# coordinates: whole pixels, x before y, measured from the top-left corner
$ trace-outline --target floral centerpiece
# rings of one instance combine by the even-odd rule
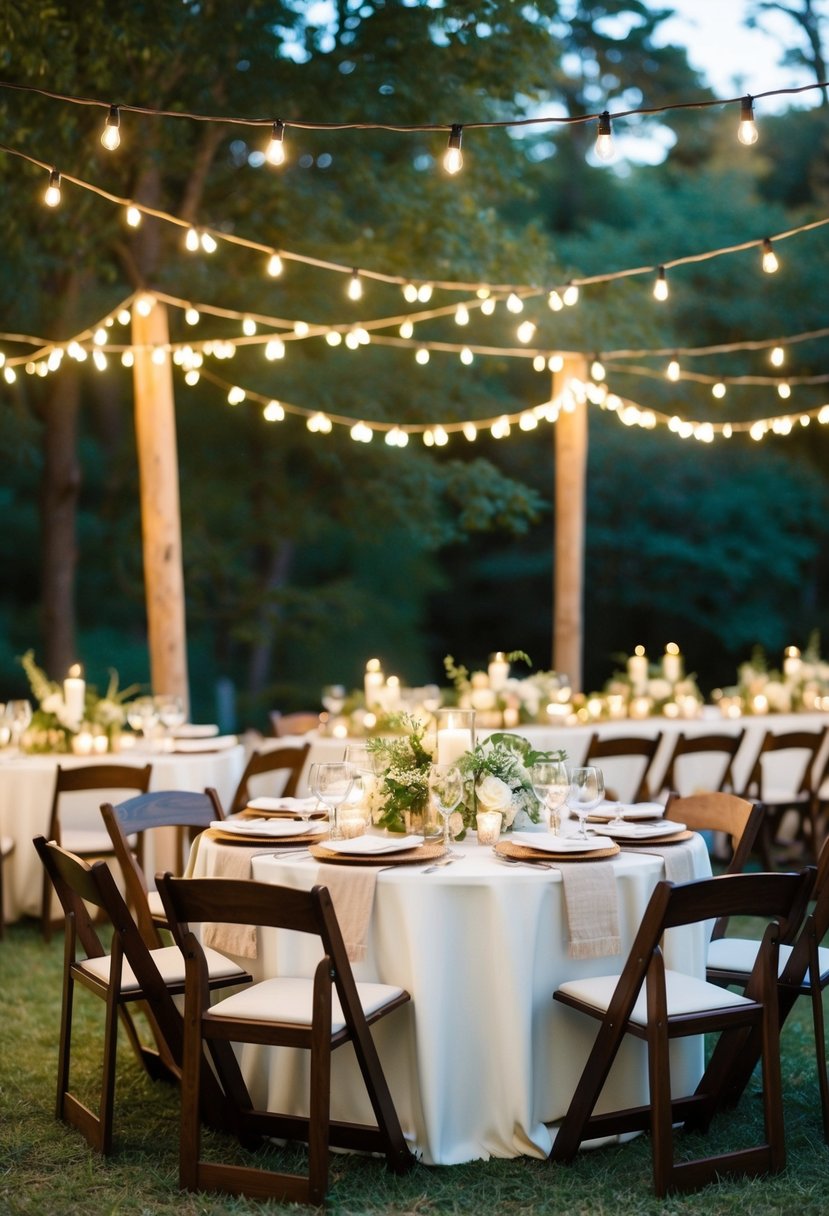
[[[457,765],[469,780],[471,791],[461,810],[464,831],[474,825],[477,810],[502,812],[504,830],[510,831],[520,814],[534,823],[540,822],[540,811],[538,801],[533,789],[530,771],[535,763],[564,761],[565,751],[537,751],[526,738],[514,734],[498,732],[493,734],[461,757]]]
[[[458,707],[475,709],[478,723],[486,726],[513,727],[520,723],[549,722],[548,708],[552,702],[557,705],[569,703],[572,694],[568,677],[556,671],[536,671],[520,678],[509,671],[512,664],[520,661],[528,666],[533,665],[530,658],[522,649],[505,653],[496,653],[491,658],[487,670],[470,670],[465,666],[457,663],[451,654],[444,657],[444,666],[447,676],[454,686]]]
[[[823,710],[829,707],[829,664],[820,657],[819,635],[814,633],[802,655],[797,647],[789,646],[784,652],[782,668],[770,668],[763,648],[755,647],[750,660],[741,664],[738,669],[736,684],[722,690],[716,699],[724,716]]]
[[[117,671],[111,670],[108,687],[104,695],[100,696],[93,686],[87,684],[84,691],[83,710],[80,716],[67,702],[63,684],[50,680],[42,669],[36,664],[33,650],[29,650],[19,660],[28,678],[33,697],[37,703],[31,722],[21,741],[22,749],[32,752],[71,752],[74,738],[84,729],[106,738],[108,750],[126,720],[125,702],[139,690],[137,684],[120,691]]]
[[[405,832],[416,830],[422,819],[429,795],[428,785],[429,769],[434,761],[435,739],[433,732],[428,733],[423,722],[405,713],[393,717],[392,726],[399,734],[392,738],[374,737],[368,739],[366,746],[374,761],[377,779],[373,784],[368,798],[373,823],[390,831]]]

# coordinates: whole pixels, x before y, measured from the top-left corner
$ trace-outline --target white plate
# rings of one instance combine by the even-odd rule
[[[506,839],[525,847],[542,851],[560,854],[570,852],[581,853],[612,847],[613,842],[609,837],[592,835],[585,839],[579,836],[560,836],[545,832],[514,832]]]
[[[175,739],[193,739],[206,738],[217,736],[219,732],[218,725],[214,724],[183,724],[173,729],[172,734]]]
[[[661,803],[645,802],[630,804],[605,801],[589,812],[589,818],[609,821],[617,817],[617,811],[621,808],[621,818],[626,819],[655,819],[663,817],[665,808]]]
[[[645,840],[657,837],[661,838],[686,831],[686,824],[670,821],[662,820],[657,823],[626,823],[619,825],[607,824],[603,826],[602,831],[615,840]]]
[[[299,814],[302,809],[313,811],[319,808],[318,798],[312,797],[302,799],[293,797],[279,797],[259,796],[248,801],[246,809],[265,811],[287,811]]]
[[[174,740],[173,752],[184,753],[190,753],[211,752],[230,749],[238,744],[238,739],[236,735],[215,735],[210,737],[185,739],[181,738]]]
[[[210,824],[212,828],[225,833],[247,836],[283,838],[314,833],[325,833],[328,829],[328,825],[317,822],[313,823],[282,819],[262,819],[260,820],[233,820],[215,821]]]
[[[336,853],[348,855],[373,855],[398,852],[421,846],[424,842],[424,838],[419,835],[411,835],[392,840],[386,837],[365,835],[348,840],[329,840],[324,842],[324,848]]]

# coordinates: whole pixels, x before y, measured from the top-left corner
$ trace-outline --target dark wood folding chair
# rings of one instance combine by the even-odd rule
[[[714,733],[687,737],[682,731],[677,734],[672,753],[662,777],[662,789],[666,791],[678,791],[682,784],[677,777],[677,772],[681,770],[682,757],[690,755],[711,757],[711,776],[702,789],[693,792],[706,792],[711,791],[736,793],[733,771],[733,764],[746,733],[744,728],[737,733]]]
[[[74,826],[69,818],[65,823],[61,811],[61,795],[80,792],[134,790],[142,793],[148,791],[151,774],[151,764],[141,767],[119,764],[102,763],[72,767],[57,766],[47,839],[54,841],[75,855],[88,859],[100,859],[114,856],[113,844],[102,825],[95,829]],[[48,874],[44,871],[41,906],[41,925],[44,939],[50,941],[53,927],[51,886]]]
[[[822,780],[815,767],[829,728],[813,731],[795,731],[775,734],[771,731],[766,732],[745,787],[744,796],[757,798],[766,809],[759,841],[759,852],[766,870],[776,869],[774,851],[780,827],[786,813],[791,811],[796,815],[798,824],[794,840],[801,842],[806,850],[806,860],[817,862],[821,841],[818,791]],[[774,787],[766,772],[766,760],[787,753],[784,759],[790,777],[784,786]]]
[[[810,912],[807,907],[802,917],[793,916],[781,933],[778,992],[780,1026],[784,1023],[799,996],[810,997],[812,1011],[817,1075],[821,1104],[824,1141],[829,1145],[829,1084],[822,993],[829,985],[829,949],[819,945],[829,931],[829,848],[824,847],[820,857],[811,894],[815,902]],[[710,943],[707,974],[714,983],[746,987],[758,950],[758,942],[752,939],[737,937],[724,937]],[[749,1037],[741,1053],[731,1053],[730,1059],[716,1059],[715,1067],[725,1064],[730,1067],[731,1079],[724,1091],[726,1104],[735,1105],[752,1074],[761,1046],[755,1037]]]
[[[0,835],[0,941],[5,937],[5,916],[4,877],[5,863],[7,858],[11,856],[15,848],[15,841],[11,836]]]
[[[167,927],[166,917],[158,891],[150,891],[144,868],[134,850],[130,840],[142,841],[146,831],[162,828],[176,828],[176,854],[181,872],[185,842],[190,844],[197,834],[210,826],[211,822],[223,820],[224,814],[217,792],[209,788],[203,793],[188,791],[155,791],[142,794],[114,806],[110,803],[101,804],[101,813],[123,876],[128,900],[147,946],[153,948],[163,945],[157,929]]]
[[[298,1203],[322,1203],[328,1187],[329,1146],[383,1153],[394,1172],[403,1173],[412,1163],[369,1027],[411,998],[406,990],[383,984],[355,982],[328,889],[318,886],[307,892],[242,879],[179,879],[160,874],[157,879],[167,913],[186,959],[185,1034],[179,1181],[183,1189],[220,1191]],[[209,1007],[203,950],[190,924],[217,921],[268,926],[318,937],[322,956],[311,979],[278,976]],[[205,1161],[202,1156],[199,1117],[201,1044],[206,1043],[227,1098],[235,1106],[242,1135],[305,1140],[308,1144],[308,1175],[300,1175]],[[241,1042],[288,1046],[310,1052],[310,1102],[308,1117],[254,1109],[231,1044]],[[353,1046],[376,1121],[376,1127],[330,1120],[331,1051],[350,1041]]]
[[[305,762],[311,746],[310,742],[297,746],[286,746],[253,752],[248,761],[232,800],[229,813],[235,814],[245,809],[251,795],[249,787],[251,779],[266,773],[286,772],[285,781],[278,793],[287,797],[295,795]]]
[[[584,1139],[648,1129],[651,1134],[654,1187],[660,1197],[674,1190],[694,1190],[722,1175],[774,1173],[785,1167],[785,1150],[780,1069],[777,988],[779,926],[776,921],[767,926],[745,994],[737,994],[694,977],[665,969],[660,941],[666,931],[675,927],[738,914],[764,919],[789,917],[799,901],[807,898],[811,874],[752,874],[728,875],[674,886],[664,880],[656,887],[621,974],[566,982],[555,992],[555,999],[601,1022],[598,1034],[552,1149],[553,1160],[570,1161]],[[671,1098],[669,1044],[673,1038],[718,1031],[721,1037],[757,1027],[762,1035],[765,1141],[760,1145],[685,1162],[674,1162],[673,1127],[677,1124],[707,1125],[721,1094],[709,1070],[693,1095]],[[600,1114],[593,1112],[624,1036],[633,1035],[648,1044],[649,1104]]]
[[[731,858],[724,872],[729,874],[743,872],[749,859],[761,828],[764,814],[764,807],[755,801],[724,792],[712,792],[681,797],[671,792],[666,803],[665,817],[673,821],[685,823],[688,828],[697,832],[719,832],[730,838]],[[725,922],[718,922],[713,934],[720,937],[725,930]]]
[[[117,1032],[119,1015],[139,1060],[153,1079],[174,1080],[180,1079],[184,1039],[182,1017],[171,998],[184,992],[184,964],[177,945],[149,951],[106,863],[101,860],[91,864],[39,836],[33,842],[65,912],[65,938],[56,1117],[81,1131],[92,1148],[106,1155],[112,1148]],[[75,987],[78,983],[106,1003],[100,1100],[96,1114],[70,1089],[70,1062]],[[207,960],[209,989],[248,984],[252,978],[240,966],[213,950]],[[97,933],[86,905],[104,909],[114,928],[111,953],[107,953]],[[217,1084],[204,1059],[204,1083],[216,1106],[211,1112],[218,1126],[229,1127],[228,1118],[223,1119]],[[130,1012],[138,1007],[146,1017],[154,1043],[144,1044]]]
[[[608,738],[601,739],[598,733],[594,733],[590,739],[583,763],[585,765],[592,765],[607,759],[641,758],[641,767],[638,780],[635,784],[631,802],[649,801],[652,796],[650,781],[650,773],[653,760],[661,740],[661,733],[657,733],[655,737],[641,737],[637,736]],[[616,793],[607,792],[607,797],[616,797]],[[605,774],[605,783],[607,786],[607,774]]]

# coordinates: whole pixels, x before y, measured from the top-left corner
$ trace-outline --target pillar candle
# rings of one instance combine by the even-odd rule
[[[85,682],[81,676],[81,668],[79,664],[75,664],[70,668],[63,685],[64,701],[68,714],[72,720],[79,723],[83,720],[85,703]]]
[[[644,647],[640,645],[635,648],[634,654],[629,657],[627,663],[628,675],[631,682],[633,693],[637,695],[642,694],[647,687],[648,673],[648,662]]]
[[[464,728],[449,728],[438,731],[437,738],[437,758],[439,764],[453,764],[468,750],[472,748],[472,741],[471,732]]]
[[[490,658],[488,665],[488,673],[489,685],[492,690],[498,692],[504,687],[509,676],[510,669],[510,665],[504,652],[496,652]]]
[[[375,658],[367,662],[364,680],[364,690],[366,709],[380,704],[385,681],[379,660]]]
[[[663,674],[666,680],[675,683],[682,679],[682,657],[676,643],[668,643],[662,662]]]

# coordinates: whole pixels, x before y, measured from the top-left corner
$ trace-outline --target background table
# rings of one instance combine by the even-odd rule
[[[556,986],[568,978],[620,971],[654,885],[664,876],[662,857],[625,851],[613,860],[619,902],[622,954],[581,961],[569,958],[560,872],[506,866],[474,842],[459,846],[464,859],[427,875],[421,866],[401,866],[378,873],[366,959],[354,964],[356,978],[404,986],[414,1000],[373,1029],[405,1135],[427,1163],[450,1164],[490,1157],[547,1156],[555,1133],[549,1125],[563,1116],[596,1032],[596,1024],[551,1000]],[[241,1062],[254,1099],[278,1109],[307,1110],[307,1073],[299,1052],[245,1045]],[[317,958],[298,935],[259,930],[258,958],[241,960],[259,978],[281,973],[311,974]],[[333,1053],[332,1116],[369,1121],[371,1116],[350,1048]],[[625,1044],[608,1082],[608,1101],[641,1102],[647,1093],[645,1055],[639,1042]],[[252,858],[252,876],[257,879],[308,890],[318,879],[318,865],[312,858],[270,854]],[[703,976],[707,933],[696,927],[672,932],[666,946],[666,961]],[[696,1037],[672,1045],[672,1067],[680,1086],[694,1087],[702,1068],[702,1042]],[[219,850],[202,836],[190,864],[193,875],[216,873]],[[711,874],[705,843],[696,836],[692,847],[695,875]]]
[[[16,843],[15,851],[5,863],[5,916],[8,923],[24,915],[39,916],[42,885],[42,866],[32,845],[32,838],[48,831],[57,765],[75,767],[97,763],[125,764],[141,767],[148,763],[152,765],[150,790],[172,789],[201,791],[210,786],[216,788],[224,806],[230,803],[244,765],[244,748],[238,745],[228,749],[214,752],[165,753],[136,750],[93,757],[78,757],[71,755],[15,755],[0,752],[0,833],[13,837]],[[99,830],[103,828],[99,807],[100,803],[107,800],[107,790],[67,796],[76,808],[82,806],[86,826]],[[148,872],[153,873],[153,856],[148,852]],[[128,791],[124,796],[131,797],[136,791]]]

